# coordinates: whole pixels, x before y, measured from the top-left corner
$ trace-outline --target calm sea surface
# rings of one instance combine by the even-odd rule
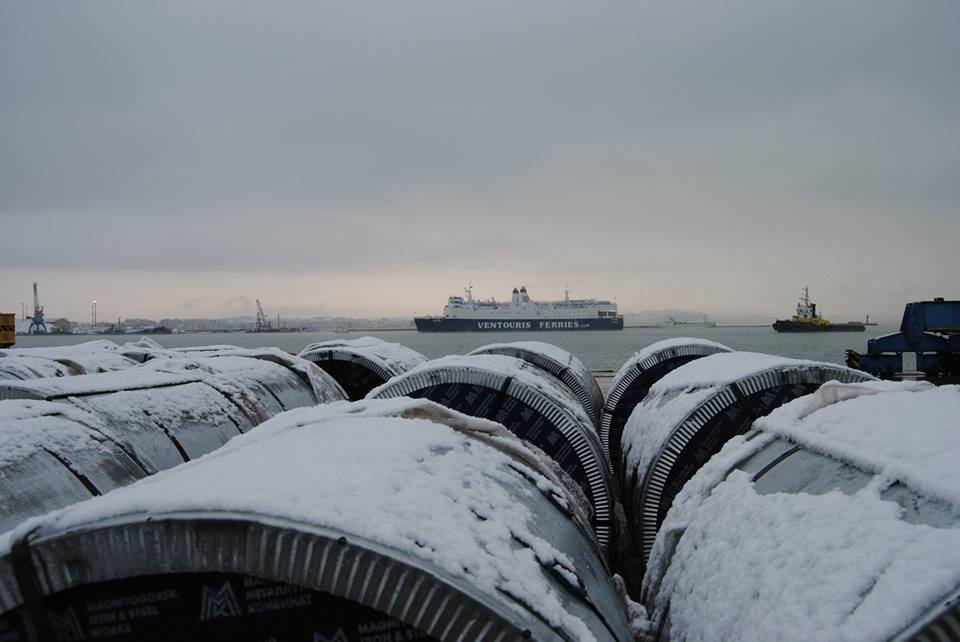
[[[637,350],[662,339],[681,336],[700,337],[716,341],[738,350],[761,352],[791,357],[842,363],[844,352],[848,348],[864,352],[869,338],[896,331],[896,326],[882,326],[869,327],[866,332],[795,334],[778,334],[770,327],[662,328],[627,328],[621,331],[549,332],[421,333],[414,331],[354,332],[343,333],[319,332],[258,334],[254,333],[207,333],[172,335],[154,335],[150,337],[165,347],[182,347],[215,344],[227,344],[245,347],[269,346],[296,353],[310,343],[334,339],[343,339],[372,336],[407,346],[431,358],[452,354],[463,354],[488,343],[524,340],[537,340],[555,344],[579,356],[591,370],[615,370]],[[137,340],[137,336],[69,336],[18,336],[16,347],[67,345],[103,338],[120,343]]]

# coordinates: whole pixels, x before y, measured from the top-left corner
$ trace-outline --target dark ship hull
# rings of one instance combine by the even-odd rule
[[[418,332],[476,332],[531,331],[554,331],[623,330],[623,317],[572,319],[472,319],[437,317],[417,317],[414,319]]]
[[[778,320],[773,325],[773,329],[778,332],[793,332],[797,333],[804,332],[861,332],[865,330],[865,324],[852,322],[846,323],[837,323],[819,324],[807,322],[799,322],[791,320]]]

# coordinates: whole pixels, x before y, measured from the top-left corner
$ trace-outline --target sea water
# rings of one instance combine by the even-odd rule
[[[866,351],[867,339],[896,331],[894,326],[870,326],[865,332],[777,333],[770,327],[719,327],[685,328],[626,328],[621,331],[599,331],[418,333],[413,331],[254,333],[207,333],[155,335],[149,337],[165,347],[182,347],[222,344],[251,348],[269,346],[296,353],[312,342],[374,336],[383,340],[402,344],[431,358],[454,354],[463,354],[489,343],[533,340],[551,343],[563,348],[578,356],[592,370],[617,370],[634,352],[663,339],[687,336],[713,340],[737,350],[760,352],[795,358],[842,363],[845,350],[852,349],[862,353]],[[120,343],[137,340],[139,335],[60,335],[56,336],[18,336],[16,347],[68,345],[96,339],[108,339]]]

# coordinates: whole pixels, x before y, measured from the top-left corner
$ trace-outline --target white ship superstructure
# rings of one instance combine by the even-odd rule
[[[463,296],[454,295],[449,297],[441,317],[419,317],[415,319],[418,329],[422,331],[531,330],[592,329],[622,329],[623,319],[618,313],[617,304],[608,300],[592,299],[571,299],[567,290],[562,301],[536,301],[530,298],[525,286],[513,289],[510,301],[482,300],[474,299],[472,286],[467,286]]]

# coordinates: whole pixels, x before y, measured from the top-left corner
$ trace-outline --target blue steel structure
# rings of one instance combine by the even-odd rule
[[[933,300],[908,303],[905,308],[899,332],[877,337],[869,340],[866,354],[862,355],[852,350],[847,350],[846,359],[848,366],[860,369],[885,379],[893,379],[903,372],[903,353],[916,353],[916,370],[922,372],[927,380],[936,383],[955,383],[960,381],[960,300],[945,301],[942,297]]]

